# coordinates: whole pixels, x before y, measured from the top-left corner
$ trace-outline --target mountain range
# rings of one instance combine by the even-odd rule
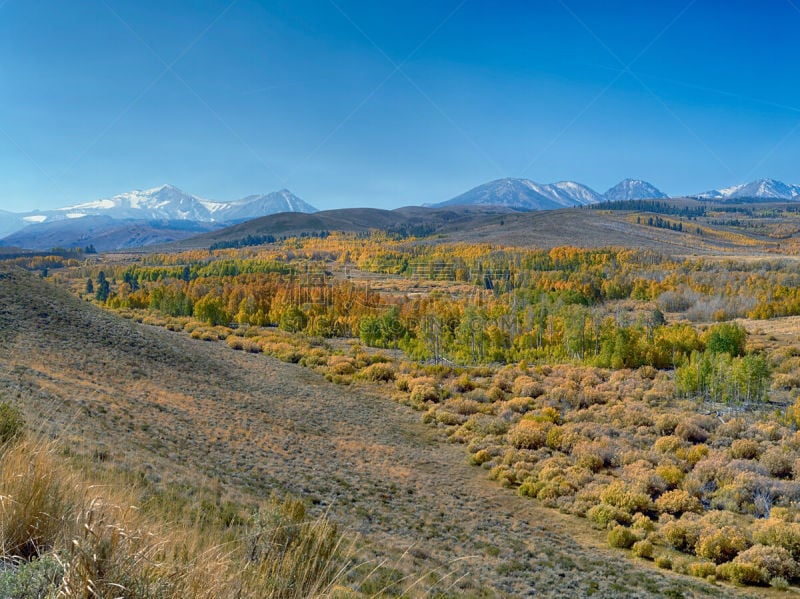
[[[315,208],[285,189],[264,195],[253,195],[231,202],[223,202],[204,199],[186,192],[172,185],[163,185],[152,189],[131,191],[111,197],[47,211],[37,211],[14,215],[30,224],[103,215],[118,219],[157,220],[186,220],[198,222],[214,222],[233,223],[280,212],[316,212]]]
[[[317,209],[285,189],[267,194],[253,195],[231,202],[219,202],[198,197],[171,185],[163,185],[152,189],[131,191],[111,197],[51,210],[22,213],[0,212],[0,246],[14,246],[40,250],[55,247],[82,247],[93,245],[100,251],[141,246],[178,240],[214,229],[281,212],[314,213]]]
[[[542,210],[581,206],[607,201],[664,198],[668,196],[650,184],[641,180],[627,179],[608,190],[605,194],[601,194],[582,184],[569,181],[546,184],[537,183],[527,179],[513,178],[503,178],[483,184],[449,200],[433,205],[435,207],[442,207],[460,205],[485,205],[502,206],[519,210]]]
[[[285,189],[263,195],[253,195],[231,202],[214,201],[195,196],[169,184],[150,189],[136,190],[111,197],[52,210],[22,213],[0,212],[0,246],[45,250],[54,247],[85,247],[92,244],[100,251],[128,248],[180,240],[277,213],[315,213],[316,209]],[[543,184],[520,178],[505,178],[482,184],[447,201],[426,206],[431,209],[463,206],[518,211],[548,210],[595,204],[600,202],[647,199],[662,199],[670,197],[648,182],[635,179],[626,179],[601,194],[585,185],[571,181]],[[790,185],[770,178],[689,196],[714,202],[773,200],[800,201],[800,185]]]
[[[695,197],[710,199],[747,199],[751,198],[764,199],[793,200],[800,196],[800,185],[794,185],[788,184],[772,179],[762,179],[752,182],[738,185],[723,189],[713,190],[699,194]]]

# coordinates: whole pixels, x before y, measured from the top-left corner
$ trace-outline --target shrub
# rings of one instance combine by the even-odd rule
[[[773,476],[783,478],[789,478],[793,473],[794,463],[796,456],[794,452],[788,451],[783,448],[777,446],[773,446],[765,452],[761,457],[760,462],[768,471]]]
[[[631,548],[634,555],[641,558],[648,559],[652,559],[654,554],[654,548],[653,543],[648,540],[644,539],[635,542]]]
[[[468,373],[463,373],[457,378],[450,383],[451,388],[453,392],[458,393],[466,393],[475,389],[476,385],[471,379]]]
[[[655,450],[661,453],[674,453],[679,449],[685,445],[682,439],[674,435],[669,435],[667,436],[662,436],[656,440],[653,446]]]
[[[549,422],[542,422],[523,419],[508,432],[508,441],[515,447],[519,449],[538,449],[542,447],[546,444],[548,432],[553,425]]]
[[[752,564],[744,563],[737,563],[729,562],[717,566],[716,570],[716,574],[719,579],[726,580],[739,584],[748,585],[761,585],[766,584],[767,580],[764,571]]]
[[[24,419],[21,410],[16,406],[6,401],[0,402],[0,444],[4,444],[16,440],[22,436],[25,426]]]
[[[672,560],[668,555],[664,554],[659,554],[661,555],[656,556],[654,560],[655,565],[660,568],[665,569],[672,569]]]
[[[686,419],[679,423],[674,430],[674,435],[688,442],[695,443],[701,443],[707,440],[709,434],[705,430],[690,420]]]
[[[679,520],[672,520],[662,525],[660,529],[660,533],[666,542],[675,549],[685,552],[689,552],[694,548],[698,541],[699,535],[699,525],[695,522],[687,520],[683,517]]]
[[[712,562],[693,562],[688,565],[688,572],[693,576],[701,578],[706,578],[710,576],[714,576],[716,573],[716,565]]]
[[[702,512],[702,506],[697,498],[685,491],[677,488],[676,490],[668,491],[656,500],[655,505],[657,510],[662,513],[668,513],[678,515],[687,512],[691,512],[698,513]]]
[[[711,560],[718,564],[730,561],[749,546],[748,540],[741,530],[732,526],[725,526],[723,527],[704,531],[699,538],[695,547],[695,551],[697,555]]]
[[[414,403],[424,403],[430,401],[439,401],[439,393],[436,387],[426,383],[415,385],[411,391],[410,398]]]
[[[377,362],[363,369],[358,376],[368,381],[375,382],[387,382],[393,380],[395,376],[394,370],[390,364],[382,362]]]
[[[470,463],[474,465],[481,465],[491,460],[492,456],[486,449],[481,449],[470,456]]]
[[[771,518],[766,520],[756,521],[752,527],[753,539],[755,543],[785,548],[796,560],[800,559],[800,524]]]
[[[511,389],[514,395],[522,397],[536,398],[544,393],[544,387],[539,383],[530,377],[524,375],[516,378],[514,381]]]
[[[607,541],[610,547],[627,549],[631,548],[637,540],[636,535],[631,530],[626,527],[621,525],[617,525],[608,532],[607,537]]]
[[[790,553],[785,549],[781,547],[768,546],[760,544],[756,544],[736,556],[733,563],[747,563],[752,564],[762,569],[769,578],[780,577],[787,579],[791,579],[796,577],[798,573],[798,567],[797,563]]]
[[[514,397],[504,402],[504,407],[514,412],[523,414],[529,411],[535,407],[535,401],[528,397]]]
[[[339,355],[332,355],[328,360],[328,364],[329,372],[334,375],[351,375],[355,373],[355,364],[353,358]]]
[[[669,487],[675,487],[683,481],[685,474],[679,467],[671,464],[664,464],[666,465],[661,465],[656,468],[656,474],[664,480]]]
[[[732,442],[730,449],[731,457],[734,459],[756,459],[760,454],[760,446],[756,441],[749,439],[737,439]]]
[[[629,513],[648,511],[651,506],[651,502],[650,498],[647,494],[630,489],[628,489],[624,482],[617,480],[610,484],[601,492],[600,497],[601,501],[619,508]]]
[[[589,509],[586,514],[586,518],[602,529],[606,529],[610,523],[615,522],[622,524],[629,524],[631,521],[631,515],[627,512],[609,504],[601,503]]]
[[[448,410],[460,415],[472,415],[481,412],[483,405],[473,400],[462,397],[455,397],[450,399],[445,402],[444,407]]]
[[[63,575],[63,567],[54,556],[47,554],[41,557],[28,562],[23,562],[0,573],[0,596],[4,597],[24,599],[32,599],[42,597],[56,597],[56,588]]]

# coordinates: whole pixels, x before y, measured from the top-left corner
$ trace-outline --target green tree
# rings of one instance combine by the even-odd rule
[[[705,336],[707,349],[713,353],[720,353],[725,352],[732,356],[744,356],[747,332],[739,323],[728,322],[715,325],[708,330]]]

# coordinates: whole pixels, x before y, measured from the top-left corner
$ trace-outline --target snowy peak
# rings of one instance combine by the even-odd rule
[[[270,214],[285,212],[296,212],[309,213],[316,212],[315,208],[286,189],[262,195],[251,195],[228,205],[220,211],[220,216],[229,222],[248,220]]]
[[[567,181],[550,184],[540,184],[527,179],[505,178],[483,184],[447,201],[433,205],[437,207],[456,205],[483,205],[502,206],[523,210],[541,210],[580,206],[599,202],[603,198],[593,190],[581,184]]]
[[[728,188],[708,191],[698,195],[697,197],[713,199],[736,199],[753,198],[794,200],[800,196],[800,185],[794,185],[788,184],[772,179],[761,179],[756,181],[733,186]]]
[[[106,215],[116,218],[133,218],[208,221],[213,219],[209,218],[209,212],[202,199],[187,193],[172,185],[163,185],[155,188],[144,190],[134,190],[111,197],[72,206],[56,210],[73,216]]]
[[[629,178],[622,181],[608,190],[603,194],[603,198],[608,201],[634,200],[651,199],[663,199],[669,196],[648,182]]]

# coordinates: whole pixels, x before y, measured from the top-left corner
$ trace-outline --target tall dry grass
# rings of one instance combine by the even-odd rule
[[[135,597],[164,599],[179,598],[255,597],[294,598],[340,596],[348,574],[349,546],[328,518],[308,518],[301,500],[272,498],[232,535],[222,528],[185,527],[167,523],[134,507],[135,498],[130,490],[91,485],[59,455],[55,443],[26,438],[0,445],[0,555],[7,567],[0,577],[0,595],[22,582],[13,579],[45,563],[50,573],[41,583],[40,593],[58,597]]]

